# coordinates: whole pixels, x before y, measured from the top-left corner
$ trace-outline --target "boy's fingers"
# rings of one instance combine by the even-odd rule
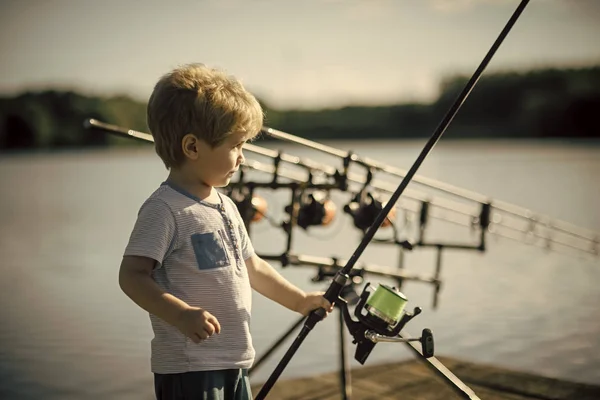
[[[201,330],[195,334],[198,336],[202,340],[204,340],[211,336],[210,335],[207,331],[203,330]]]
[[[190,338],[194,343],[199,344],[201,342],[201,338],[196,334],[192,334],[190,337]]]
[[[211,316],[208,320],[212,325],[214,328],[214,332],[212,333],[217,332],[215,333],[219,334],[221,330],[220,324],[216,318],[217,317]]]
[[[207,324],[203,327],[204,331],[209,335],[207,336],[212,336],[215,332],[215,328],[213,324],[212,325],[210,319]]]

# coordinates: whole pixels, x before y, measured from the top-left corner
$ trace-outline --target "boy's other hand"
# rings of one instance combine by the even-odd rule
[[[195,343],[199,343],[216,333],[219,335],[221,328],[217,318],[204,309],[196,307],[191,307],[181,312],[179,316],[176,326],[181,332]]]
[[[296,311],[305,316],[306,316],[312,311],[319,308],[325,308],[326,312],[325,318],[333,309],[334,305],[325,299],[323,296],[326,292],[314,292],[310,293],[307,293],[300,301],[297,307],[296,306]]]

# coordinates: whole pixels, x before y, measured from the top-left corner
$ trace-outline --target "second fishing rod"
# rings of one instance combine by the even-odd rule
[[[427,156],[441,137],[476,84],[485,69],[529,2],[529,0],[522,0],[477,69],[442,120],[409,170],[399,185],[364,236],[362,240],[344,267],[338,272],[324,295],[327,300],[332,303],[339,301],[339,297],[349,278],[349,274],[361,255],[372,240],[375,234],[408,185]],[[323,308],[312,312],[307,318],[297,337],[254,399],[261,400],[267,396],[273,386],[305,339],[317,323],[324,318],[326,312]]]

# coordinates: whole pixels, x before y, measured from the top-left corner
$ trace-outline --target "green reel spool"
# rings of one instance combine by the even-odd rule
[[[391,287],[383,284],[379,284],[376,290],[369,298],[366,303],[366,308],[369,313],[384,321],[390,325],[393,325],[400,320],[406,304],[408,300],[405,295]]]

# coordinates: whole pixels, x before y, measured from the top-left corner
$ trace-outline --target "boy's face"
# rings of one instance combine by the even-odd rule
[[[235,132],[226,138],[224,142],[218,146],[213,148],[200,139],[198,146],[198,157],[195,161],[196,165],[196,171],[198,171],[200,179],[206,184],[213,187],[222,187],[228,185],[233,175],[244,161],[244,157],[242,151],[242,145],[246,142],[248,135],[246,132]]]

